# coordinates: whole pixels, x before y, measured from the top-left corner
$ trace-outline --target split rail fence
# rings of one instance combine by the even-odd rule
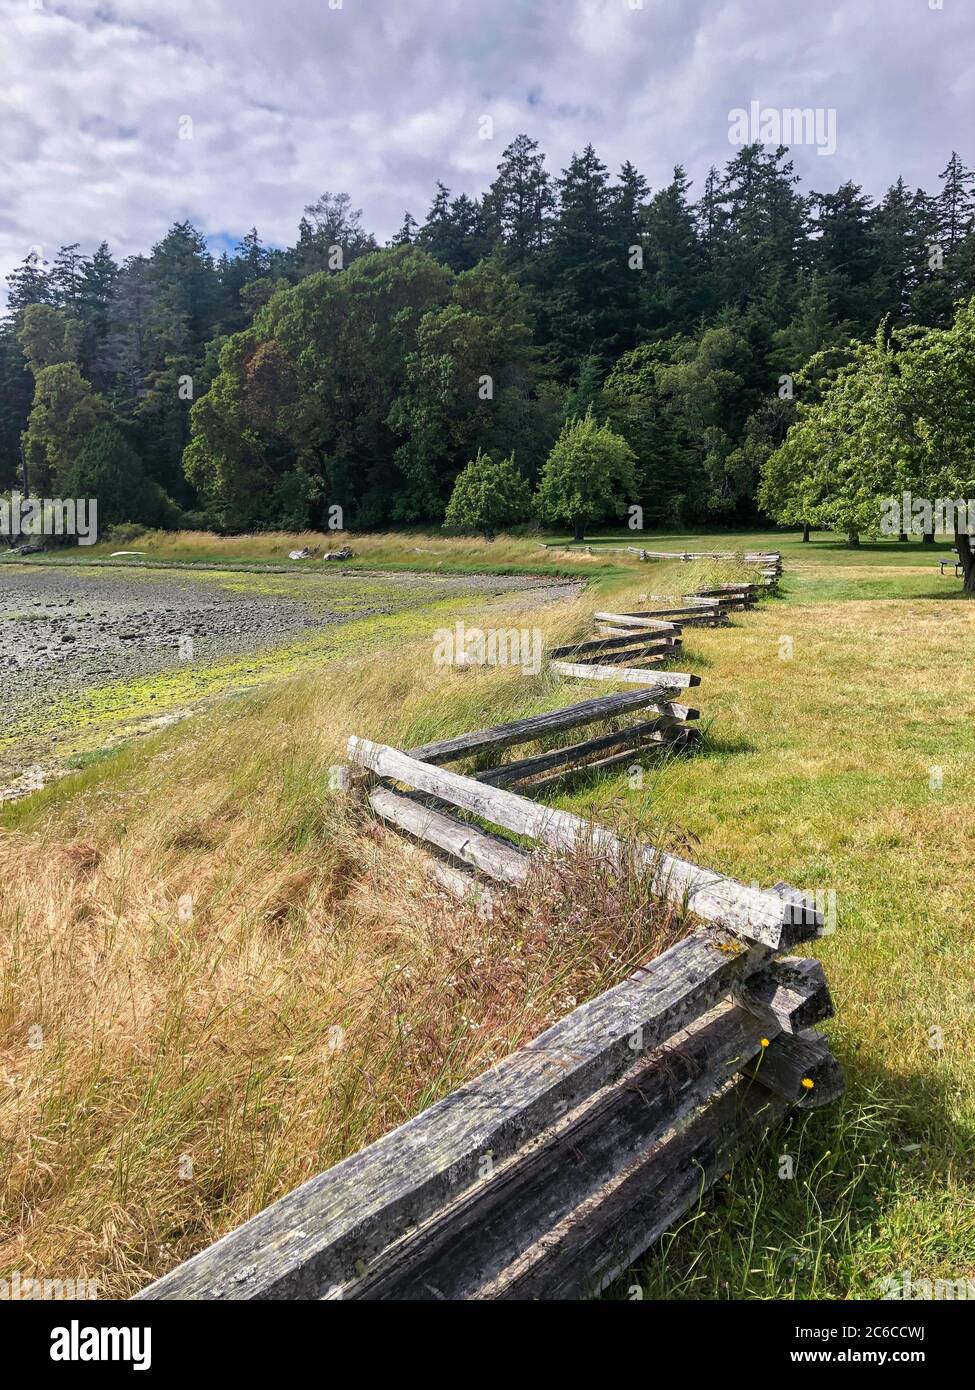
[[[360,788],[377,817],[419,846],[454,893],[505,892],[524,882],[546,855],[583,848],[617,866],[649,875],[653,894],[693,914],[690,933],[622,982],[563,1018],[533,1041],[376,1142],[306,1183],[140,1293],[142,1299],[569,1299],[596,1295],[696,1203],[707,1188],[790,1111],[825,1105],[842,1091],[842,1075],[816,1025],[832,1012],[821,964],[786,953],[822,929],[816,906],[785,884],[760,890],[532,799],[568,768],[610,766],[648,743],[689,738],[698,712],[679,702],[680,685],[660,686],[628,691],[404,751],[353,736],[348,753]],[[586,727],[638,717],[635,722],[559,747],[505,761],[506,751]],[[463,760],[491,764],[479,771],[459,773],[444,765]]]
[[[651,683],[654,677],[646,675],[649,668],[677,658],[683,647],[683,628],[727,626],[732,613],[754,608],[764,593],[775,592],[781,572],[781,557],[777,552],[752,558],[763,566],[761,582],[726,583],[682,596],[652,595],[646,600],[651,606],[641,610],[624,612],[600,611],[595,612],[596,636],[593,640],[555,647],[550,654],[552,670],[563,675],[588,680],[609,680],[638,684]],[[687,559],[720,558],[699,553],[638,552],[643,555]],[[658,677],[686,687],[698,683],[698,678],[667,672]]]

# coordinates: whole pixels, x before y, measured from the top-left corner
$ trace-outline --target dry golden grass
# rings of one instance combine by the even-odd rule
[[[430,637],[391,653],[332,666],[216,709],[72,777],[9,812],[0,840],[0,1184],[3,1195],[2,1272],[96,1279],[102,1294],[127,1295],[313,1174],[377,1137],[666,946],[686,927],[677,915],[649,904],[638,885],[607,882],[604,871],[584,860],[552,868],[483,921],[474,908],[447,902],[429,886],[416,851],[369,819],[354,798],[328,787],[351,732],[405,745],[584,698],[579,685],[502,669],[455,672],[435,668]],[[504,624],[542,626],[549,641],[588,633],[594,598],[534,612],[504,608]]]
[[[423,531],[372,532],[367,534],[343,532],[266,532],[251,535],[219,536],[209,532],[184,531],[180,532],[148,531],[129,543],[102,542],[87,553],[86,558],[101,558],[120,549],[135,549],[150,558],[169,561],[246,562],[287,562],[290,550],[308,548],[315,557],[350,546],[357,562],[434,567],[442,565],[474,571],[503,567],[569,566],[583,571],[610,563],[618,567],[638,567],[639,559],[619,551],[601,555],[597,546],[591,556],[585,549],[552,547],[529,531],[519,536],[501,535],[491,542],[479,537],[457,537]]]

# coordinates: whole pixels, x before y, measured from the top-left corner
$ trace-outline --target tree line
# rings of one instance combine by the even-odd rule
[[[949,330],[956,303],[975,294],[975,176],[953,152],[932,194],[897,181],[877,203],[851,182],[831,192],[802,191],[787,149],[747,144],[706,177],[697,197],[682,166],[656,191],[629,161],[613,176],[589,145],[555,177],[535,141],[521,134],[504,150],[494,181],[481,197],[455,196],[441,183],[422,223],[408,213],[392,241],[380,247],[348,195],[327,193],[305,209],[293,247],[269,247],[252,229],[231,254],[213,255],[193,225],[178,222],[148,253],[117,262],[105,242],[89,255],[76,244],[61,247],[49,265],[33,251],[9,277],[8,310],[0,326],[0,492],[22,484],[43,495],[98,496],[102,525],[118,520],[225,530],[322,527],[336,504],[350,527],[441,521],[473,516],[469,500],[501,486],[529,510],[576,525],[545,477],[566,477],[567,454],[601,455],[602,501],[584,508],[586,525],[637,503],[648,527],[746,523],[783,510],[766,479],[770,461],[862,345],[882,339],[895,353],[914,329]],[[462,474],[478,462],[461,491],[469,499],[448,509]]]

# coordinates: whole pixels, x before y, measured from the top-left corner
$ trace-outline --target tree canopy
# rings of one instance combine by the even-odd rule
[[[932,532],[939,502],[975,500],[975,299],[961,305],[950,327],[880,328],[871,341],[855,346],[847,363],[831,371],[817,401],[799,406],[796,420],[784,441],[766,462],[759,495],[762,505],[782,524],[802,522],[847,532],[852,539],[891,533],[891,507],[902,508],[905,492],[918,501],[920,511],[901,518],[896,530]],[[962,511],[947,517],[957,537],[966,533],[975,516]]]
[[[457,478],[447,508],[444,522],[446,526],[482,532],[489,539],[502,529],[527,520],[532,510],[531,490],[518,471],[513,455],[505,459],[495,460],[479,450],[477,456],[466,465]]]
[[[570,526],[577,541],[583,539],[585,528],[595,523],[620,518],[628,505],[636,505],[637,485],[634,454],[625,440],[589,414],[567,422],[543,467],[537,493],[537,504],[540,518],[552,526]]]
[[[836,437],[828,418],[844,392],[876,402],[893,381],[910,329],[950,332],[958,304],[975,296],[975,173],[952,151],[933,193],[897,181],[875,200],[850,181],[833,190],[803,190],[786,149],[746,145],[695,187],[679,162],[665,186],[653,190],[629,159],[614,174],[590,144],[572,154],[563,170],[551,169],[537,141],[521,133],[504,148],[495,177],[481,194],[437,182],[424,218],[407,211],[390,244],[380,247],[350,193],[328,189],[306,205],[292,246],[267,245],[252,225],[233,249],[216,255],[199,229],[182,219],[145,252],[117,261],[107,243],[62,245],[49,263],[32,250],[8,277],[7,311],[0,323],[0,490],[19,484],[23,449],[34,487],[63,478],[100,422],[112,422],[144,476],[173,503],[167,514],[222,529],[321,525],[328,506],[339,504],[349,525],[442,521],[459,475],[479,455],[518,459],[518,471],[533,488],[565,422],[587,412],[625,440],[635,457],[634,495],[653,526],[753,522],[766,513],[868,532],[851,435],[824,464],[818,451]],[[826,416],[809,415],[838,372],[856,361],[855,380],[843,378]],[[119,492],[130,507],[151,496],[137,487]],[[803,494],[786,481],[789,470],[806,470]],[[870,447],[868,425],[861,420],[856,447]]]

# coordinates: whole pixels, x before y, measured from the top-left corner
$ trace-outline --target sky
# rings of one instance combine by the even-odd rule
[[[457,194],[484,191],[506,145],[522,130],[538,140],[554,175],[589,141],[613,171],[630,158],[655,188],[668,181],[675,162],[684,162],[698,192],[708,168],[734,155],[732,112],[820,111],[819,134],[792,148],[803,189],[831,189],[851,178],[878,196],[897,176],[932,190],[953,148],[975,164],[975,0],[522,0],[36,0],[0,0],[0,278],[33,247],[50,261],[60,244],[78,241],[88,253],[104,238],[118,258],[149,249],[175,220],[190,219],[219,251],[255,225],[270,245],[291,244],[304,206],[326,191],[348,191],[381,242],[393,235],[407,208],[422,221],[440,178]]]

